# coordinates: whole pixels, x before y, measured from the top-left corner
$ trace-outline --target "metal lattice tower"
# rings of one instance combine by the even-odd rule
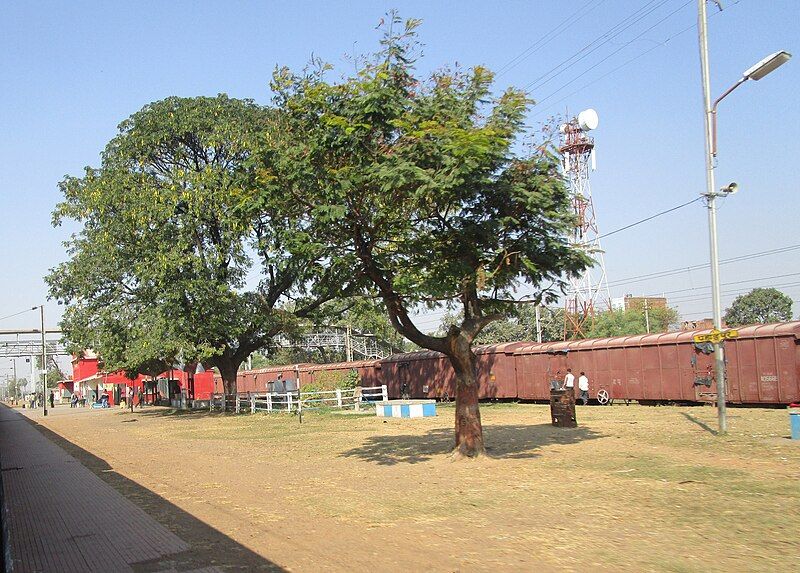
[[[315,328],[312,332],[306,333],[294,340],[282,335],[272,338],[271,345],[275,347],[292,347],[307,350],[314,350],[320,348],[345,351],[350,361],[357,356],[363,360],[373,360],[385,358],[392,354],[394,349],[387,343],[368,333],[353,332],[351,329],[343,327],[322,327]]]
[[[568,180],[576,221],[571,240],[573,245],[580,248],[594,260],[594,265],[570,280],[565,306],[564,338],[578,338],[584,336],[593,323],[595,312],[599,310],[606,310],[610,308],[610,295],[589,180],[589,172],[595,170],[594,140],[586,134],[597,127],[598,119],[595,110],[587,109],[561,127],[563,143],[560,149],[563,157],[564,173]]]

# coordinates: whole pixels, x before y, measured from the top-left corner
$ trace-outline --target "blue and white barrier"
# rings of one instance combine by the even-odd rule
[[[436,416],[436,404],[435,400],[391,400],[376,403],[376,416],[381,417],[414,418]]]

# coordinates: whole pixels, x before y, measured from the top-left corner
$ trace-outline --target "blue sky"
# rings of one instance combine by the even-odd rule
[[[98,165],[100,151],[115,134],[118,123],[148,103],[171,95],[190,96],[223,93],[269,103],[268,81],[275,64],[300,68],[313,52],[344,72],[353,69],[345,54],[375,50],[380,32],[374,29],[386,11],[396,6],[403,17],[421,18],[425,58],[418,65],[422,73],[456,62],[463,66],[483,65],[501,71],[496,86],[531,86],[531,96],[543,103],[531,109],[531,127],[553,114],[596,108],[601,120],[595,136],[598,166],[591,181],[600,231],[607,232],[689,200],[704,191],[702,110],[695,0],[591,0],[563,1],[497,2],[75,2],[5,2],[0,9],[0,207],[3,216],[0,226],[0,318],[41,303],[47,293],[41,277],[66,257],[61,243],[74,228],[51,228],[50,215],[59,198],[57,184],[65,174],[78,175],[85,165]],[[797,129],[800,125],[800,60],[796,58],[770,76],[744,85],[720,105],[718,183],[739,182],[741,192],[720,204],[720,255],[723,260],[800,244],[797,221],[800,206]],[[656,279],[632,283],[628,278],[707,263],[708,238],[705,207],[696,204],[603,240],[612,296],[669,293],[687,319],[711,315],[708,268],[689,270]],[[780,49],[797,53],[800,2],[796,0],[723,0],[723,13],[709,4],[712,95],[720,94],[757,60]],[[800,249],[722,265],[724,306],[738,293],[757,286],[779,286],[795,300],[800,300]],[[593,40],[623,22],[632,24],[579,61],[568,60]],[[576,12],[583,15],[525,58],[509,64]],[[32,312],[0,321],[0,328],[34,327],[39,317]],[[566,60],[565,70],[545,83],[542,75]],[[51,327],[62,311],[51,301],[46,307]],[[435,326],[436,315],[423,318],[423,326]],[[625,20],[635,14],[648,14],[639,21]]]

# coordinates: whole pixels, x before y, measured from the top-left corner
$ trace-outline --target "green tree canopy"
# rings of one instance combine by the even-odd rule
[[[393,14],[380,52],[366,61],[356,75],[334,83],[326,79],[327,66],[321,65],[297,75],[282,67],[275,72],[272,85],[280,124],[276,137],[265,145],[259,179],[268,201],[284,197],[283,209],[294,218],[303,213],[309,240],[330,249],[332,260],[346,264],[368,279],[368,287],[381,298],[394,328],[416,345],[447,354],[457,376],[456,423],[456,453],[471,456],[484,452],[472,342],[488,324],[503,317],[513,306],[514,291],[523,281],[535,286],[538,300],[553,300],[565,286],[564,274],[578,272],[589,264],[589,259],[566,240],[572,221],[568,192],[559,171],[559,160],[546,144],[517,155],[512,150],[522,132],[529,100],[523,91],[511,88],[496,97],[491,93],[493,74],[483,67],[437,71],[425,80],[414,75],[416,20],[402,22]],[[448,303],[458,307],[464,318],[441,337],[422,333],[411,316],[416,307]]]
[[[757,288],[744,295],[737,297],[725,312],[723,319],[728,326],[734,327],[752,324],[778,322],[792,320],[792,299],[775,288]]]
[[[593,323],[587,334],[587,338],[599,338],[645,334],[648,330],[647,321],[648,317],[643,309],[633,308],[625,310],[612,310],[600,313],[595,316]],[[662,308],[657,307],[647,310],[650,324],[649,333],[666,332],[678,326],[679,316],[677,310],[668,307]]]
[[[536,312],[536,306],[528,304],[519,304],[507,316],[486,326],[478,335],[475,340],[476,344],[486,345],[520,341],[537,341]],[[564,309],[550,306],[540,307],[539,323],[542,335],[542,342],[560,341],[564,339]],[[442,320],[442,324],[437,334],[443,337],[452,325],[460,324],[462,318],[459,313],[455,314],[446,313]]]
[[[221,95],[214,97],[181,98],[173,97],[148,105],[121,124],[118,135],[105,147],[100,168],[86,168],[83,177],[66,177],[60,186],[65,198],[54,213],[54,224],[70,218],[82,223],[82,230],[67,243],[70,258],[47,276],[51,296],[68,305],[61,325],[74,350],[92,348],[100,354],[107,368],[150,373],[178,360],[189,362],[200,360],[219,369],[228,393],[235,392],[236,371],[243,360],[278,332],[292,331],[300,317],[306,317],[332,296],[333,285],[340,292],[346,280],[335,274],[335,266],[318,264],[325,253],[311,244],[289,251],[285,245],[295,242],[286,219],[276,220],[268,208],[250,209],[257,194],[249,161],[256,141],[269,127],[273,113],[249,100],[237,100]]]

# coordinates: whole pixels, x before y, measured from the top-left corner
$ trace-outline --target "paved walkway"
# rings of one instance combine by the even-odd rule
[[[189,550],[189,545],[153,519],[42,434],[21,413],[0,404],[0,465],[7,520],[10,532],[10,552],[14,572],[116,572],[135,571],[134,564],[147,561],[147,571],[172,571],[169,556]],[[218,570],[205,567],[204,573]]]

